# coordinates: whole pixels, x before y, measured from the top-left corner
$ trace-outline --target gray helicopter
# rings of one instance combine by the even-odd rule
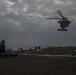
[[[57,22],[60,24],[61,29],[56,29],[59,31],[63,31],[61,32],[66,31],[68,30],[64,28],[70,27],[69,26],[69,24],[72,22],[67,19],[69,18],[64,17],[61,11],[60,10],[56,10],[56,12],[62,17],[60,18],[44,18],[46,19],[50,19],[61,20]]]

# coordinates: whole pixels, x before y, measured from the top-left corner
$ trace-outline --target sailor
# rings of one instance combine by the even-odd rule
[[[3,40],[1,40],[0,47],[0,53],[4,53],[5,51],[5,41]]]

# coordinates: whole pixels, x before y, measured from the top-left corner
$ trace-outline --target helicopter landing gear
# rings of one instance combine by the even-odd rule
[[[59,31],[67,31],[67,29],[56,29]]]

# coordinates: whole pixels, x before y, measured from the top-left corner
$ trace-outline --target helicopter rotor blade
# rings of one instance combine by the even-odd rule
[[[44,18],[47,19],[63,19],[61,18]]]
[[[57,13],[63,18],[67,18],[65,17],[64,17],[61,11],[60,10],[56,10]]]

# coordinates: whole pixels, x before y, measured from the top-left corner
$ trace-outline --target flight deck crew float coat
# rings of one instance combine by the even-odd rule
[[[5,43],[3,39],[0,44],[0,53],[6,52],[5,51],[5,44],[3,43]]]

